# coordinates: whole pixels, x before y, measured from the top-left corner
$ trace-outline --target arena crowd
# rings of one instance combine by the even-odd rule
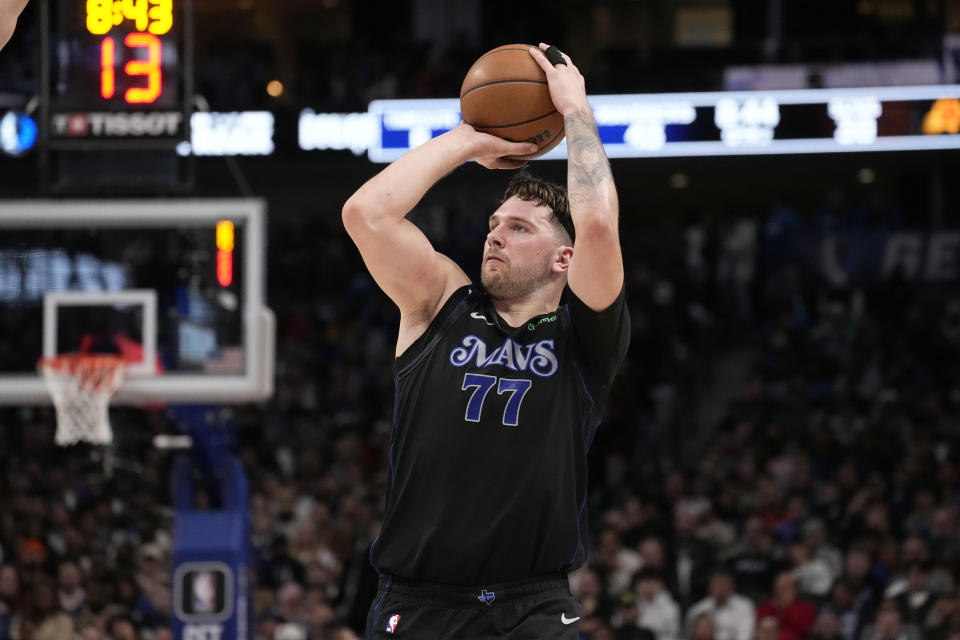
[[[592,451],[591,554],[588,564],[570,576],[572,590],[583,606],[582,634],[585,639],[746,639],[955,640],[960,637],[960,501],[958,451],[960,301],[945,287],[915,285],[893,278],[868,288],[830,288],[795,264],[774,264],[766,253],[789,223],[795,232],[831,226],[837,212],[773,210],[710,222],[693,216],[671,231],[659,231],[660,254],[635,252],[627,256],[633,336],[630,356],[611,397],[607,420]],[[295,242],[272,253],[270,299],[279,321],[276,396],[268,402],[235,410],[235,449],[250,479],[251,548],[256,636],[262,639],[344,640],[359,635],[376,579],[366,557],[383,504],[393,383],[391,364],[396,314],[366,275],[335,223],[316,216],[304,237],[320,238],[321,248]],[[95,448],[55,448],[53,413],[47,409],[7,408],[0,415],[0,488],[9,502],[0,519],[0,639],[162,640],[171,636],[169,453],[152,448],[152,435],[176,430],[163,411],[114,410],[117,462],[111,475],[89,457]],[[703,373],[733,348],[748,358],[744,375],[723,403],[721,412],[699,428],[685,407],[718,382]],[[460,203],[443,210],[438,244],[453,257],[469,258],[476,223]],[[312,290],[294,292],[280,284],[302,265],[327,276],[312,282]],[[849,212],[843,224],[875,229],[891,219]]]

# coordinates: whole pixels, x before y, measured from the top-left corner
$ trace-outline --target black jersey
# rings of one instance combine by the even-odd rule
[[[599,313],[592,311],[567,289],[557,311],[537,316],[519,328],[511,328],[497,314],[483,289],[470,284],[457,290],[443,306],[424,334],[396,360],[396,393],[390,453],[390,480],[382,531],[371,550],[371,560],[378,571],[412,580],[467,586],[500,583],[576,568],[585,561],[587,454],[614,376],[625,356],[629,340],[629,321],[623,292],[609,308]]]

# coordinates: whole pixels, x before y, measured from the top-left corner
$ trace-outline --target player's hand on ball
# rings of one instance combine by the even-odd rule
[[[546,53],[551,46],[541,42],[538,48],[530,48],[530,53],[542,69],[546,75],[551,97],[557,110],[564,116],[576,112],[590,109],[586,94],[584,77],[566,54],[555,50],[560,57],[555,64],[549,60]]]
[[[537,144],[526,142],[511,142],[490,134],[479,132],[466,123],[461,123],[458,127],[458,133],[463,136],[465,142],[471,150],[471,158],[479,164],[489,169],[516,169],[525,165],[527,161],[508,157],[533,153],[538,149]]]

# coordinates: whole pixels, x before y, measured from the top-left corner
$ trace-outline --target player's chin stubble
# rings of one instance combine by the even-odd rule
[[[501,271],[492,271],[484,264],[481,270],[481,283],[488,294],[495,299],[514,299],[523,297],[536,289],[545,278],[530,274],[515,274],[512,270],[507,272]]]

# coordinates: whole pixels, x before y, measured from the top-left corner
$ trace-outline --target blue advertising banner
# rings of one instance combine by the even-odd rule
[[[930,284],[955,282],[960,280],[960,230],[947,229],[934,231],[912,230],[887,231],[873,230],[856,230],[829,232],[815,231],[794,232],[767,238],[764,244],[764,271],[769,275],[789,266],[797,267],[806,276],[815,278],[821,284],[837,287],[857,286],[862,287],[876,286],[888,280],[897,279],[907,282]]]
[[[193,490],[190,464],[184,456],[176,459],[173,470],[174,500],[177,509],[174,530],[173,571],[173,589],[174,637],[184,640],[246,640],[252,636],[248,576],[248,550],[249,528],[247,513],[247,483],[240,461],[229,455],[222,460],[222,509],[206,511],[194,510],[191,505]]]
[[[589,95],[601,141],[609,158],[622,158],[826,153],[960,148],[960,85],[908,86],[648,94]],[[459,99],[446,99],[372,100],[366,113],[332,114],[302,110],[298,127],[298,143],[302,150],[349,149],[358,155],[366,150],[371,162],[390,162],[423,142],[455,127],[461,121]],[[548,160],[567,157],[563,142],[540,158]]]

